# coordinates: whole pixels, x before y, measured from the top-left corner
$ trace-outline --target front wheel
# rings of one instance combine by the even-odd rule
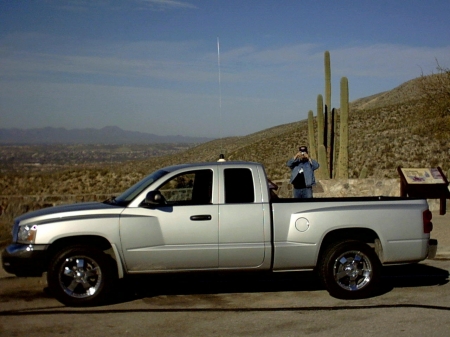
[[[57,299],[62,303],[69,306],[89,306],[98,305],[106,301],[116,282],[117,278],[117,274],[115,266],[111,257],[98,249],[81,245],[76,245],[65,248],[55,255],[50,264],[47,276],[48,285],[50,290]]]
[[[337,298],[346,299],[358,299],[368,297],[374,290],[379,282],[381,270],[381,264],[376,254],[373,249],[363,242],[352,240],[347,240],[332,245],[325,251],[319,267],[319,273],[326,288],[331,295]]]

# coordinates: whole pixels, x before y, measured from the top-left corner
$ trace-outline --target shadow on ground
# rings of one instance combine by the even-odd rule
[[[120,283],[119,301],[125,301],[164,295],[188,295],[242,293],[304,291],[316,291],[325,290],[316,273],[312,271],[300,271],[298,272],[266,273],[192,273],[167,275],[139,276],[130,277]],[[373,297],[382,295],[391,291],[395,288],[412,287],[421,287],[446,284],[449,280],[449,271],[434,267],[421,264],[409,264],[383,267],[379,290]]]
[[[134,276],[121,281],[117,290],[115,297],[110,304],[119,303],[158,296],[171,295],[206,295],[240,293],[253,293],[286,292],[292,291],[299,292],[306,292],[323,291],[324,287],[315,272],[311,271],[298,271],[300,272],[260,273],[185,273],[181,274]],[[446,284],[449,280],[449,271],[435,267],[422,264],[408,264],[383,267],[383,273],[378,293],[374,293],[374,297],[388,293],[396,288],[413,287],[423,287]],[[53,298],[46,287],[44,278],[18,278],[12,276],[0,279],[0,302],[8,302],[12,300],[22,299],[28,301],[44,298]]]

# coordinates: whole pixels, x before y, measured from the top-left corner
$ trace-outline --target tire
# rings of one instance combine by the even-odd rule
[[[99,249],[81,245],[74,245],[63,249],[56,254],[50,263],[47,275],[47,280],[49,288],[56,299],[67,306],[92,306],[99,305],[106,302],[116,283],[117,279],[117,269],[112,258]]]
[[[377,286],[380,278],[381,270],[381,264],[379,259],[374,250],[366,244],[362,242],[354,240],[346,240],[330,245],[324,254],[319,267],[319,274],[328,292],[334,297],[342,299],[356,299],[367,298],[373,293]]]

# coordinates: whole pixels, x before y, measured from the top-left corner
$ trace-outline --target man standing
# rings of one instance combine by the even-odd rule
[[[313,196],[312,187],[315,183],[314,171],[319,168],[319,163],[309,157],[307,147],[305,146],[301,146],[298,153],[293,158],[288,160],[286,165],[291,169],[291,174],[290,183],[293,184],[293,198],[312,198]]]

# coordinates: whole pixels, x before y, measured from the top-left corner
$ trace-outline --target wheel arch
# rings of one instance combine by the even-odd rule
[[[58,239],[51,244],[48,249],[48,255],[47,266],[54,256],[62,249],[69,246],[76,245],[84,245],[97,248],[103,251],[110,256],[115,261],[119,278],[123,278],[123,268],[119,252],[114,244],[110,244],[112,243],[104,237],[96,235],[81,235],[77,236],[73,236],[61,238]]]
[[[338,229],[328,232],[323,239],[321,243],[319,253],[317,257],[317,262],[321,261],[323,255],[329,246],[334,243],[339,241],[350,240],[354,240],[358,241],[363,242],[374,248],[377,255],[382,262],[382,248],[378,234],[374,230],[367,228],[363,228],[357,227],[355,228],[346,228]]]

